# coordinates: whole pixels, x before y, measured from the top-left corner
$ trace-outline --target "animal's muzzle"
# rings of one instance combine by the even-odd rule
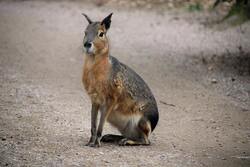
[[[85,42],[84,45],[85,48],[87,49],[91,48],[92,44],[93,43],[87,42]]]

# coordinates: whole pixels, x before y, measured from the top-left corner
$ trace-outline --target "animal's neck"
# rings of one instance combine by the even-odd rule
[[[90,62],[91,62],[92,65],[97,64],[101,62],[109,59],[109,47],[106,47],[106,48],[101,51],[101,52],[94,54],[91,55],[87,54],[86,56],[86,60]]]
[[[104,60],[104,59],[108,59],[109,57],[109,51],[107,48],[107,50],[93,56],[94,58],[94,62],[97,63]]]
[[[84,71],[83,75],[87,77],[89,79],[93,79],[99,82],[102,82],[107,80],[111,65],[109,62],[109,56],[108,51],[107,53],[100,55],[92,55],[92,57],[89,56],[91,55],[87,55],[85,60]]]

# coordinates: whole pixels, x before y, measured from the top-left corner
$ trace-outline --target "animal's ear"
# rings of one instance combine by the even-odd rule
[[[111,18],[113,13],[111,13],[106,17],[105,17],[101,23],[101,25],[104,25],[106,30],[108,30],[110,28],[111,22]]]
[[[86,15],[87,14],[82,13],[83,17],[84,15],[90,25],[93,21]]]

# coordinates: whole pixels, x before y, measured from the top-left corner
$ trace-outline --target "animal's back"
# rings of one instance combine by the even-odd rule
[[[158,121],[158,111],[156,102],[154,97],[150,89],[143,79],[134,71],[131,68],[120,62],[115,58],[111,56],[109,56],[110,61],[112,68],[110,75],[110,78],[111,82],[119,80],[124,90],[125,97],[130,98],[133,104],[133,101],[136,105],[136,108],[137,112],[140,112],[150,121],[151,125],[151,130],[153,131]]]

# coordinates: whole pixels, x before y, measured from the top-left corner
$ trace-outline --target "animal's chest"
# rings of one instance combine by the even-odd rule
[[[93,101],[100,103],[103,103],[107,95],[108,86],[109,70],[109,66],[108,62],[104,61],[103,61],[96,64],[85,64],[83,74],[83,83],[86,90],[89,95]]]

